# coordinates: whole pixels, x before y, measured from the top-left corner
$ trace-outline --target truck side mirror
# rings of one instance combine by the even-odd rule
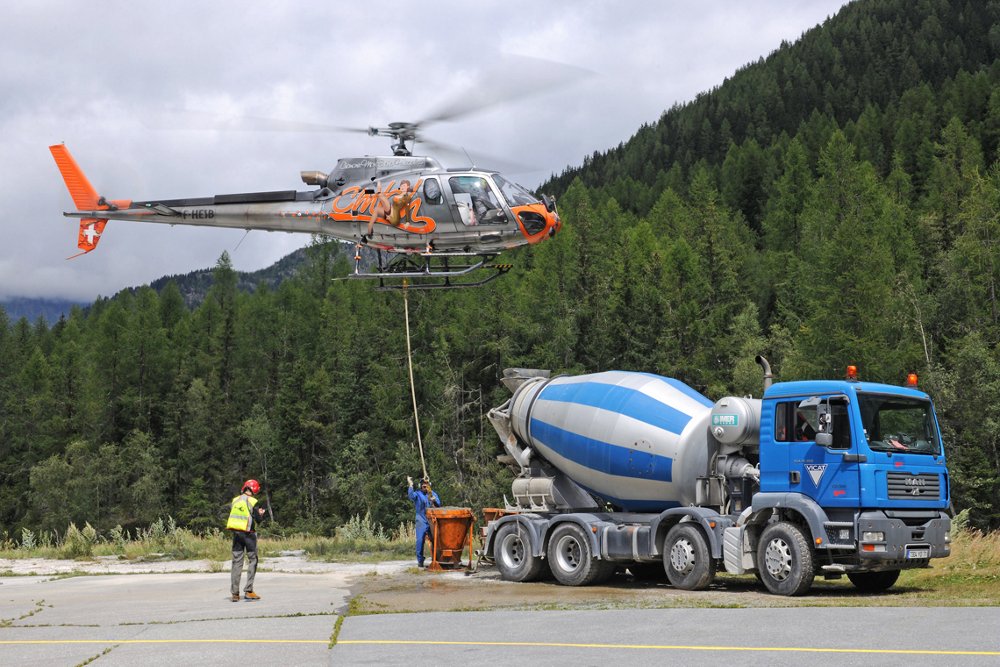
[[[830,448],[833,444],[833,422],[832,407],[829,400],[818,402],[816,407],[817,413],[818,430],[815,437],[815,441],[817,445]]]

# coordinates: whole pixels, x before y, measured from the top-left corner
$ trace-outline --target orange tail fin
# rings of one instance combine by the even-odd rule
[[[107,210],[111,208],[128,207],[132,202],[114,200],[109,203],[98,194],[74,159],[64,144],[57,144],[49,147],[73,201],[78,211]],[[108,220],[96,218],[82,218],[79,224],[78,247],[82,252],[73,255],[70,259],[90,252],[96,248]]]
[[[60,144],[49,147],[77,210],[94,210],[108,208],[99,204],[100,197],[74,159],[64,144]]]

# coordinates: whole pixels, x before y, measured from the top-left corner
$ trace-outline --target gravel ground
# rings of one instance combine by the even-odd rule
[[[112,555],[88,560],[65,560],[34,558],[18,559],[0,559],[0,576],[25,575],[106,574],[140,574],[186,572],[218,572],[229,571],[230,561],[188,560],[173,560],[133,562],[120,560]],[[309,573],[338,573],[350,576],[368,575],[374,573],[379,575],[400,573],[413,566],[410,561],[393,561],[377,563],[334,563],[308,560],[300,553],[286,553],[276,557],[261,557],[259,565],[260,572]]]

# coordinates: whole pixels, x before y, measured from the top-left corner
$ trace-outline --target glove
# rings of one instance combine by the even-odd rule
[[[407,480],[408,486],[412,488],[413,484],[413,482],[412,477],[408,476],[407,475]]]

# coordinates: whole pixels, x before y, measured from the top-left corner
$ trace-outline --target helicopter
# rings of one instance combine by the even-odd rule
[[[479,286],[507,272],[512,265],[493,263],[501,251],[528,244],[533,244],[555,235],[562,226],[553,198],[546,195],[539,197],[494,171],[474,169],[445,169],[435,158],[414,156],[405,143],[412,134],[411,123],[394,123],[385,128],[372,128],[372,134],[387,134],[397,139],[392,156],[371,156],[339,159],[329,174],[318,171],[301,172],[303,182],[318,189],[239,193],[187,199],[110,200],[97,193],[64,144],[49,146],[77,210],[63,213],[79,220],[77,257],[96,249],[109,220],[222,227],[317,234],[356,243],[354,278],[376,278],[386,287],[386,280],[408,279],[412,288]],[[364,246],[378,251],[375,271],[361,271],[361,250]],[[491,274],[481,281],[456,283],[453,278],[469,275],[484,268]]]
[[[329,172],[301,171],[302,182],[316,189],[237,193],[185,199],[112,200],[98,194],[63,143],[49,147],[77,210],[63,213],[79,220],[77,257],[95,250],[110,220],[308,233],[326,236],[355,245],[353,278],[377,279],[384,290],[405,287],[416,289],[471,287],[485,284],[509,271],[513,265],[495,262],[501,252],[525,245],[536,244],[556,235],[562,224],[554,198],[547,195],[538,196],[494,170],[475,167],[446,168],[434,157],[414,155],[413,146],[418,142],[429,148],[454,150],[422,136],[424,125],[461,117],[525,93],[521,85],[506,92],[493,81],[472,95],[468,91],[454,103],[420,122],[393,122],[381,127],[351,128],[299,124],[297,129],[363,132],[370,136],[392,138],[391,155],[340,158]],[[579,76],[582,70],[546,61],[522,58],[518,82],[523,83],[526,62],[537,84],[533,90],[543,92]],[[362,250],[372,249],[377,259],[363,270]],[[285,121],[256,118],[250,120],[285,124],[264,129],[289,129]]]

